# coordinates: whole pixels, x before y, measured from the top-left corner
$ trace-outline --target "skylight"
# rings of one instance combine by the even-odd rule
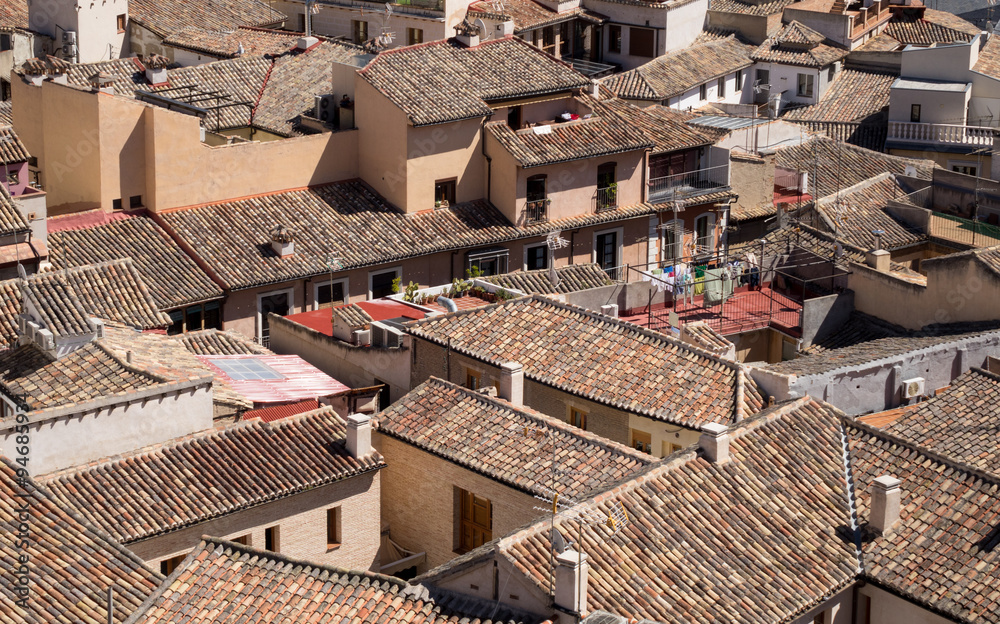
[[[212,364],[219,368],[229,377],[234,381],[255,380],[278,380],[286,378],[269,366],[259,360],[250,358],[251,359],[217,359],[212,361]]]

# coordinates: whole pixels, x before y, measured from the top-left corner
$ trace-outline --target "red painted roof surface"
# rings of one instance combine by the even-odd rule
[[[272,406],[244,412],[241,419],[245,421],[257,418],[264,422],[271,422],[301,413],[318,409],[319,407],[319,401],[312,399],[299,402]]]
[[[806,193],[800,194],[790,191],[783,192],[775,189],[773,196],[773,202],[775,206],[782,203],[797,203],[801,201],[803,203],[812,201],[812,196]]]
[[[117,221],[132,218],[139,215],[143,211],[131,212],[120,212],[108,213],[101,210],[95,210],[48,218],[46,222],[48,233],[70,230],[86,229]]]
[[[237,393],[256,404],[284,403],[334,395],[351,390],[348,386],[327,375],[296,355],[197,355],[198,359],[211,367],[216,377],[222,380]],[[262,363],[280,375],[282,379],[234,379],[216,364],[221,360],[231,360],[256,361]]]
[[[370,315],[374,321],[380,321],[402,317],[408,319],[424,319],[424,312],[406,304],[387,299],[379,300],[358,302],[357,305]],[[287,315],[285,318],[328,336],[332,336],[332,321],[330,309],[322,309]]]
[[[285,318],[294,322],[302,325],[328,336],[332,336],[332,317],[330,309],[320,309],[306,312],[287,315]]]

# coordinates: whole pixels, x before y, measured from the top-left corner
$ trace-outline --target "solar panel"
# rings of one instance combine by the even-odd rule
[[[235,381],[252,380],[277,380],[284,379],[285,377],[259,360],[255,359],[219,359],[211,362],[224,372],[228,376]]]

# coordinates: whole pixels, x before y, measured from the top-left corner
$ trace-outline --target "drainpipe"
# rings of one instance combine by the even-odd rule
[[[487,199],[488,203],[492,204],[491,189],[492,167],[492,158],[487,153],[485,148],[486,144],[485,125],[487,118],[484,117],[481,127],[481,148],[482,154],[486,160],[488,168],[487,171]]]

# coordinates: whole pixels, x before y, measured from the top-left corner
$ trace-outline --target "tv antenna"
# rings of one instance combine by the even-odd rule
[[[386,2],[381,24],[380,33],[375,40],[375,46],[380,49],[389,47],[395,39],[395,33],[389,30],[388,24],[393,12],[392,5],[390,2]]]
[[[506,16],[505,7],[502,0],[489,0],[489,4],[493,10],[492,12],[501,15]]]
[[[561,230],[555,230],[548,233],[545,241],[548,248],[549,262],[549,279],[554,289],[559,287],[560,280],[558,274],[555,268],[555,250],[564,248],[569,245],[569,241],[561,237]]]

